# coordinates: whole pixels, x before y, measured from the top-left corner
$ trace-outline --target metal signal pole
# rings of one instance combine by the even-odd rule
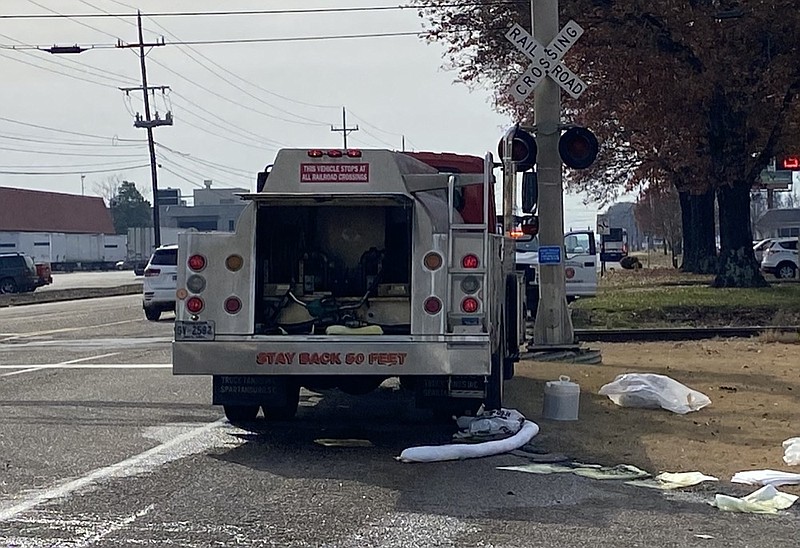
[[[561,101],[560,88],[552,78],[545,78],[534,92],[534,110],[538,144],[537,166],[539,191],[539,232],[540,246],[558,246],[564,254],[562,165],[559,150],[561,115]],[[566,300],[566,288],[564,272],[564,256],[559,264],[540,264],[540,297],[534,329],[534,345],[539,346],[571,346],[575,344],[574,331]],[[549,44],[558,33],[558,0],[531,0],[532,34],[540,44]]]
[[[160,118],[158,112],[155,113],[155,119],[152,118],[150,105],[149,94],[151,90],[159,90],[163,91],[170,89],[165,86],[148,86],[147,80],[145,47],[155,47],[165,45],[163,38],[159,41],[151,43],[144,43],[143,34],[141,11],[137,11],[138,33],[138,44],[125,44],[120,41],[117,45],[118,48],[139,48],[139,53],[141,70],[142,86],[134,88],[119,88],[127,93],[140,90],[143,94],[144,108],[144,119],[137,113],[134,124],[138,128],[145,128],[147,132],[151,172],[151,180],[153,196],[153,211],[154,241],[155,247],[159,247],[161,243],[160,232],[160,218],[158,200],[158,182],[157,165],[153,132],[154,127],[173,125],[172,113],[168,111],[165,118]]]

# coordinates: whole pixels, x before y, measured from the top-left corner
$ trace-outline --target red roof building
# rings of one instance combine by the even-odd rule
[[[102,198],[96,197],[4,187],[0,187],[0,232],[47,232],[101,234],[115,234],[112,218]]]

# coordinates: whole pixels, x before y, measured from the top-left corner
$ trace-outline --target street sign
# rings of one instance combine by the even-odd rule
[[[561,246],[540,246],[538,252],[539,265],[557,265],[562,263],[561,255]]]
[[[561,30],[545,49],[534,37],[518,24],[514,24],[507,32],[505,36],[515,47],[530,59],[531,63],[520,77],[512,84],[511,94],[517,101],[522,102],[528,97],[547,75],[575,99],[579,98],[588,86],[583,80],[560,61],[566,53],[575,43],[584,31],[574,20],[570,20]]]
[[[607,216],[603,215],[597,215],[597,233],[600,235],[606,235],[610,234],[610,225]]]

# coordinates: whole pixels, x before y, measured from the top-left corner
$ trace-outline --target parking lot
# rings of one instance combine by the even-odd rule
[[[230,426],[210,403],[210,379],[172,376],[170,369],[171,319],[148,323],[142,315],[140,297],[135,295],[0,309],[0,443],[3,471],[0,487],[0,539],[3,545],[26,547],[59,546],[367,546],[597,546],[684,546],[698,542],[694,534],[710,535],[707,546],[780,546],[795,535],[799,521],[796,513],[771,518],[725,514],[707,504],[709,491],[665,495],[645,489],[561,474],[543,476],[496,470],[497,466],[528,462],[523,457],[508,455],[470,461],[430,464],[402,464],[393,460],[406,446],[448,443],[452,428],[434,423],[400,391],[390,386],[361,399],[337,393],[304,393],[298,418],[290,423],[261,424],[247,432]],[[513,381],[512,392],[518,406],[535,409],[525,376]],[[369,440],[369,447],[325,447],[313,441],[321,438]],[[542,424],[541,438],[548,445],[559,439],[557,425]],[[593,432],[601,440],[608,432]]]

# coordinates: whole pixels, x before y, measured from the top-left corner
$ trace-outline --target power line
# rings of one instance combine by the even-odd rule
[[[0,134],[0,139],[14,141],[31,142],[36,143],[51,144],[67,146],[98,148],[108,147],[117,148],[130,148],[141,147],[145,143],[135,144],[113,144],[97,143],[70,141],[41,139],[31,138],[29,136],[9,134]]]
[[[50,155],[67,156],[90,157],[109,157],[107,158],[116,157],[141,157],[141,154],[95,154],[89,153],[67,152],[50,151],[33,149],[21,149],[5,147],[0,147],[0,150],[15,152],[30,153]]]
[[[144,143],[148,142],[146,140],[130,139],[120,139],[116,136],[110,137],[61,129],[13,119],[0,116],[0,121],[3,121],[19,125],[61,133],[85,137],[107,140],[125,142]]]
[[[394,5],[392,6],[350,7],[332,8],[310,8],[255,10],[199,11],[165,12],[158,12],[144,15],[148,17],[193,17],[216,16],[237,16],[297,14],[332,13],[367,12],[419,10],[422,6],[408,5]],[[117,18],[132,17],[136,14],[124,13],[84,13],[62,14],[44,7],[54,14],[12,14],[0,15],[0,19],[44,19],[67,18],[79,19],[104,18]],[[424,6],[424,8],[441,8],[491,6],[527,4],[527,0],[511,0],[477,1],[469,2],[458,2],[448,3],[444,2],[436,5]],[[89,5],[87,1],[82,3]],[[125,4],[114,2],[121,5]]]
[[[252,177],[252,172],[231,166],[226,165],[213,162],[212,161],[199,158],[189,153],[183,152],[167,146],[156,141],[157,146],[167,151],[192,160],[192,161],[229,170],[232,172],[239,171],[243,176]]]
[[[9,175],[30,175],[34,176],[39,175],[74,175],[98,173],[103,173],[123,171],[134,170],[149,167],[149,164],[139,164],[141,165],[127,166],[122,166],[112,169],[85,170],[75,171],[42,172],[16,171],[0,171],[0,174]]]
[[[56,11],[44,5],[39,3],[34,0],[29,0],[27,1],[45,10],[50,12],[55,15],[63,18],[67,18],[71,20],[75,23],[90,29],[101,33],[112,38],[118,39],[118,37],[103,30],[83,22],[72,16],[63,14]]]
[[[0,56],[22,64],[28,65],[45,71],[62,75],[82,82],[89,83],[112,89],[116,89],[115,86],[106,83],[79,77],[69,73],[53,69],[29,62],[4,53],[0,53]]]
[[[208,179],[209,177],[207,173],[201,172],[177,162],[173,159],[168,158],[162,154],[159,158],[161,163],[165,162],[174,168],[190,174],[196,177],[201,180]],[[223,179],[219,179],[219,181],[226,185],[234,187],[236,186],[235,184]]]
[[[335,40],[380,38],[395,37],[424,37],[427,33],[423,31],[399,31],[395,32],[367,33],[336,35],[321,35],[286,37],[243,38],[233,39],[186,40],[178,41],[165,41],[164,46],[213,45],[246,44],[255,43],[278,43]],[[483,31],[504,30],[504,27],[487,27],[483,29],[468,28],[438,31],[442,34]],[[6,44],[0,44],[0,49],[24,50],[31,49],[47,50],[50,46],[46,45],[26,46],[18,46]],[[99,43],[83,45],[80,47],[97,49],[116,48],[116,44]]]

